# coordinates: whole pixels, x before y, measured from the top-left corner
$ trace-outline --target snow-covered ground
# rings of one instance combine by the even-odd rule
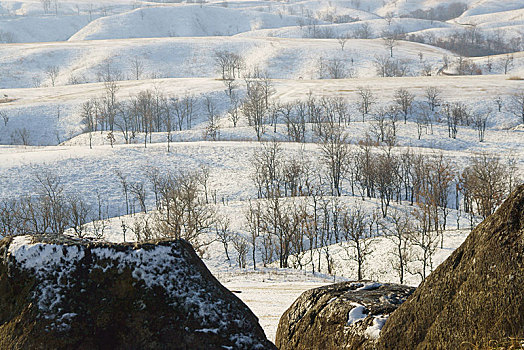
[[[505,54],[471,58],[483,74],[478,76],[435,76],[448,59],[448,73],[455,73],[459,60],[458,55],[440,48],[413,42],[397,41],[393,49],[393,59],[408,65],[407,77],[385,78],[377,76],[376,61],[391,54],[381,38],[385,31],[401,31],[407,34],[444,39],[457,31],[499,37],[522,49],[524,34],[524,3],[520,0],[408,0],[404,1],[380,0],[294,0],[283,2],[264,0],[232,0],[184,2],[121,0],[52,0],[0,0],[0,201],[34,193],[34,175],[45,170],[59,174],[66,194],[83,196],[93,212],[97,206],[97,194],[104,201],[109,217],[105,234],[107,241],[123,241],[122,221],[130,225],[143,214],[127,215],[116,172],[120,171],[131,182],[146,182],[145,170],[155,167],[166,173],[210,167],[209,189],[216,199],[217,210],[231,219],[231,231],[243,235],[247,234],[244,214],[249,200],[256,198],[256,189],[251,178],[253,170],[249,161],[260,146],[253,128],[243,118],[235,128],[225,115],[230,103],[214,57],[218,51],[229,51],[245,58],[244,73],[256,67],[272,79],[273,100],[281,103],[325,97],[342,97],[350,104],[351,122],[345,126],[354,148],[369,132],[373,122],[369,115],[363,123],[357,107],[360,87],[368,88],[377,99],[377,107],[392,103],[396,90],[403,88],[413,93],[417,101],[423,101],[426,87],[440,88],[442,101],[464,103],[475,112],[491,111],[484,142],[478,142],[477,130],[472,127],[459,127],[457,139],[450,139],[445,121],[433,124],[432,132],[423,132],[419,140],[414,116],[407,123],[399,122],[394,153],[411,149],[414,153],[441,154],[450,158],[458,169],[462,169],[470,157],[482,151],[514,159],[520,173],[524,175],[524,122],[510,112],[510,96],[524,89],[524,51],[513,52],[505,75],[503,64],[509,57]],[[327,247],[334,262],[332,275],[327,274],[324,251],[309,252],[313,259],[320,261],[320,274],[305,264],[304,270],[280,269],[273,265],[253,271],[250,261],[246,270],[237,266],[235,253],[231,247],[232,261],[227,263],[222,245],[214,241],[204,252],[204,260],[215,276],[253,309],[270,339],[274,338],[279,317],[303,290],[337,281],[356,278],[356,264],[348,259],[343,243]],[[115,131],[113,146],[109,142],[107,132],[85,133],[81,115],[82,103],[105,94],[106,88],[100,77],[109,72],[114,75],[118,88],[116,98],[124,102],[144,90],[159,91],[168,97],[193,96],[199,101],[192,129],[172,132],[171,152],[167,152],[167,133],[154,133],[145,149],[140,132],[128,145],[120,131]],[[392,267],[391,240],[378,236],[373,241],[374,252],[366,260],[365,277],[387,282],[398,282],[398,277]],[[299,155],[312,162],[320,155],[319,147],[313,143],[311,125],[307,125],[306,144],[291,143],[287,138],[285,124],[281,119],[274,131],[271,125],[261,139],[283,141],[281,146],[286,155]],[[433,260],[434,268],[467,238],[469,223],[463,213],[451,209],[448,228]],[[465,11],[446,21],[412,18],[415,10],[446,9],[456,2],[467,4]],[[204,97],[212,98],[220,115],[217,142],[204,138],[206,123]],[[321,79],[319,67],[332,59],[342,62],[348,79]],[[381,207],[378,201],[352,197],[347,189],[341,201],[349,207],[360,205],[370,211]],[[364,28],[368,29],[367,39],[336,39],[341,36],[353,36]],[[406,284],[417,285],[421,277],[415,273],[406,275]],[[154,197],[148,188],[147,207],[154,208]],[[238,79],[238,94],[245,93],[244,80]],[[400,210],[410,210],[407,202],[393,205]],[[495,100],[500,96],[504,104],[499,112]],[[128,230],[126,240],[136,239]],[[421,76],[427,69],[433,76]]]

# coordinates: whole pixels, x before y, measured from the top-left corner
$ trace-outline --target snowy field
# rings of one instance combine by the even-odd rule
[[[233,100],[216,57],[223,52],[242,59],[230,88],[239,99],[246,97],[250,73],[267,82],[271,104],[305,106],[312,99],[320,105],[333,96],[347,102],[349,119],[341,124],[348,137],[351,152],[358,153],[368,134],[374,141],[378,123],[374,114],[393,104],[400,88],[411,92],[415,102],[406,120],[397,119],[395,141],[390,150],[384,142],[375,142],[372,153],[401,155],[406,153],[447,158],[458,172],[462,172],[476,155],[491,154],[511,163],[522,180],[524,176],[524,121],[516,111],[512,97],[524,92],[524,3],[520,0],[330,0],[296,0],[286,1],[248,0],[180,2],[123,0],[104,1],[70,0],[0,0],[0,203],[37,193],[36,177],[45,173],[57,175],[66,197],[83,197],[93,223],[86,224],[88,234],[103,226],[105,240],[116,242],[137,240],[130,228],[155,216],[155,198],[147,173],[156,169],[163,175],[206,169],[210,171],[206,191],[211,208],[230,221],[229,230],[235,237],[250,239],[245,210],[258,200],[253,163],[254,154],[262,148],[255,131],[244,115],[234,124],[230,116]],[[262,248],[255,251],[256,271],[249,251],[245,268],[240,268],[237,250],[229,245],[229,260],[213,229],[204,234],[211,243],[201,250],[204,261],[216,277],[254,311],[269,338],[273,341],[280,316],[303,291],[337,281],[357,279],[357,265],[346,242],[331,241],[324,246],[290,257],[290,268],[279,268],[277,257],[263,266]],[[108,91],[113,86],[117,117],[147,92],[172,102],[191,97],[195,100],[192,124],[143,134],[140,130],[130,138],[123,126],[116,125],[113,133],[88,128],[84,114],[87,101],[108,105]],[[285,158],[300,159],[310,167],[319,166],[322,153],[312,123],[304,123],[304,143],[293,142],[282,114],[274,123],[266,122],[261,141],[278,141]],[[378,225],[370,242],[374,249],[365,259],[364,278],[398,283],[392,240]],[[480,217],[465,214],[462,203],[450,205],[446,227],[428,270],[433,269],[461,244]],[[457,137],[451,139],[444,108],[461,103],[473,116],[488,115],[483,143],[474,124],[457,126]],[[337,203],[346,209],[360,207],[369,214],[380,211],[381,201],[351,190],[351,180],[344,177],[342,195]],[[455,51],[445,49],[442,41],[452,36],[479,43],[492,53],[465,58]],[[420,114],[429,87],[439,90],[441,114],[421,129]],[[136,200],[131,200],[132,216],[123,196],[119,173],[131,184],[145,184],[145,215]],[[403,282],[415,286],[421,282],[420,263],[413,262]],[[397,65],[403,76],[381,77],[380,62]],[[360,107],[363,88],[374,96],[371,111],[363,116]],[[414,207],[406,200],[391,202],[391,210],[410,214]],[[311,198],[299,196],[286,202],[311,204]],[[383,37],[398,35],[389,48]],[[211,139],[209,132],[211,119],[216,133]],[[462,70],[478,75],[455,75]],[[104,220],[97,220],[96,213],[103,212]],[[454,202],[453,190],[446,199]],[[338,199],[325,195],[331,204]]]

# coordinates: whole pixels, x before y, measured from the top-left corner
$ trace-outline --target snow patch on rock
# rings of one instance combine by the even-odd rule
[[[366,318],[367,316],[366,307],[360,304],[353,302],[350,304],[354,306],[354,307],[348,314],[348,318],[347,325],[352,325]]]

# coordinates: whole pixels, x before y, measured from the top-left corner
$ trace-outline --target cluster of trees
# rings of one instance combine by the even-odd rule
[[[399,17],[423,19],[434,21],[447,21],[456,18],[460,16],[466,11],[468,7],[466,3],[458,2],[446,4],[441,4],[434,8],[430,8],[425,10],[420,9],[413,11],[406,15],[402,15]]]
[[[47,170],[35,172],[33,184],[34,194],[25,196],[15,199],[4,199],[0,204],[0,232],[1,236],[25,234],[62,234],[68,229],[72,229],[77,237],[84,237],[87,231],[88,223],[92,221],[92,233],[99,238],[103,237],[106,226],[104,221],[107,217],[107,209],[97,192],[98,211],[94,213],[89,204],[79,196],[66,193],[65,188],[59,176]]]
[[[176,130],[190,129],[198,112],[199,107],[204,104],[205,98],[201,101],[197,100],[193,95],[187,94],[183,96],[167,96],[158,89],[141,91],[127,100],[118,100],[117,95],[119,88],[115,82],[105,82],[105,94],[98,98],[94,98],[84,102],[81,108],[81,114],[85,132],[90,132],[90,147],[92,137],[91,133],[98,131],[121,132],[126,143],[130,143],[140,133],[144,135],[144,146],[147,146],[148,136],[151,143],[152,132],[167,132],[168,149],[171,141],[171,131]]]
[[[226,115],[235,128],[242,118],[253,128],[259,142],[270,125],[276,133],[278,124],[285,124],[288,140],[295,142],[305,142],[309,130],[320,139],[323,129],[346,125],[355,120],[354,113],[358,112],[364,121],[368,118],[371,122],[369,133],[376,138],[377,142],[395,145],[398,122],[410,120],[416,122],[419,140],[426,133],[433,132],[433,124],[442,123],[447,124],[449,137],[456,139],[460,126],[472,127],[478,131],[479,141],[484,141],[487,125],[495,110],[510,112],[524,123],[524,91],[518,91],[506,98],[497,95],[494,100],[494,108],[474,109],[462,102],[446,102],[442,97],[442,92],[439,88],[427,87],[421,99],[417,99],[414,93],[404,88],[395,90],[392,102],[385,105],[378,105],[377,99],[369,88],[357,87],[357,101],[350,103],[348,99],[341,97],[329,97],[316,98],[310,94],[307,99],[282,103],[272,97],[275,92],[272,81],[266,75],[255,70],[244,75],[245,92],[239,91],[238,79],[225,79],[225,94],[229,97]],[[120,132],[126,143],[132,142],[139,134],[143,135],[144,146],[151,141],[153,132],[167,132],[168,151],[172,140],[172,132],[191,128],[194,124],[195,119],[203,114],[206,120],[205,137],[216,141],[219,135],[221,113],[218,110],[216,102],[208,95],[200,98],[187,94],[183,96],[167,96],[159,89],[141,91],[127,100],[123,101],[117,98],[118,86],[115,82],[105,82],[105,95],[86,101],[82,106],[81,113],[85,131],[90,133],[90,146],[93,131],[110,131],[109,137],[114,137],[113,133]]]
[[[424,278],[432,267],[432,257],[438,245],[442,245],[444,232],[449,225],[450,208],[458,210],[457,225],[462,211],[470,218],[472,228],[476,215],[486,217],[491,214],[518,182],[515,164],[491,155],[484,154],[474,157],[461,172],[451,160],[441,155],[416,155],[409,150],[395,154],[391,148],[378,148],[369,142],[362,142],[356,147],[350,147],[342,136],[329,136],[319,146],[321,153],[317,160],[286,156],[277,142],[263,144],[253,155],[254,170],[252,178],[257,190],[259,200],[250,204],[246,217],[253,257],[258,250],[264,264],[278,260],[281,267],[293,266],[302,268],[306,265],[317,271],[323,264],[331,274],[334,264],[330,244],[343,242],[348,258],[357,262],[358,278],[362,278],[366,256],[372,251],[374,237],[385,234],[397,244],[396,257],[401,283],[407,267],[406,259],[417,259],[417,272]],[[380,201],[380,209],[367,213],[359,207],[349,208],[343,205],[341,199],[342,193],[367,198],[374,198]],[[403,213],[390,209],[393,202],[408,202],[412,209]],[[408,244],[418,247],[415,253],[408,253]]]
[[[405,40],[423,43],[449,50],[461,56],[471,57],[493,55],[512,53],[521,51],[524,44],[521,37],[516,36],[508,39],[503,31],[495,31],[492,33],[484,34],[478,29],[476,25],[471,25],[464,29],[456,31],[445,37],[438,37],[431,33],[425,34],[409,34],[405,36]]]
[[[144,172],[145,180],[133,182],[119,170],[115,172],[123,197],[127,214],[145,213],[134,216],[134,221],[122,221],[122,232],[132,232],[139,241],[160,237],[185,238],[201,253],[213,241],[221,242],[229,259],[229,247],[234,247],[239,267],[246,267],[249,253],[256,269],[258,256],[264,266],[278,260],[280,267],[310,268],[314,271],[336,272],[333,243],[340,243],[348,259],[356,262],[358,279],[365,278],[367,256],[373,252],[377,238],[382,235],[393,242],[394,267],[402,284],[407,272],[425,277],[433,267],[432,259],[438,245],[442,245],[444,232],[449,225],[450,208],[458,210],[457,227],[462,211],[470,219],[472,227],[477,214],[484,218],[491,214],[504,198],[519,182],[516,164],[488,154],[474,156],[461,171],[452,160],[441,155],[415,154],[409,150],[395,152],[390,147],[377,147],[369,138],[356,145],[348,145],[347,136],[336,124],[332,129],[323,129],[318,156],[312,158],[310,153],[287,154],[277,142],[263,143],[254,153],[252,179],[258,198],[250,201],[244,213],[244,225],[248,235],[231,230],[230,219],[218,212],[216,196],[209,188],[210,169],[204,166],[197,170],[168,173],[151,166]],[[0,231],[1,235],[72,232],[80,238],[89,234],[102,238],[109,225],[107,218],[107,205],[98,194],[95,208],[78,196],[67,194],[60,177],[49,171],[42,171],[34,174],[35,194],[15,200],[4,200],[0,205]],[[375,210],[345,204],[342,195],[349,195],[366,200],[372,198],[381,203]],[[391,208],[394,202],[408,204],[410,209],[403,211]],[[153,195],[155,208],[146,207]]]

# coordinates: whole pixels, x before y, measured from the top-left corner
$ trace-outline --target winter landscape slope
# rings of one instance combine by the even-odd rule
[[[251,235],[245,218],[247,207],[258,201],[252,162],[254,153],[262,148],[252,125],[244,115],[234,126],[229,113],[233,104],[217,63],[217,53],[229,53],[242,57],[241,78],[235,77],[233,90],[239,99],[245,98],[247,75],[259,73],[270,82],[271,103],[282,105],[315,99],[319,105],[336,96],[347,102],[350,121],[343,124],[354,153],[363,149],[368,134],[373,140],[373,153],[399,155],[409,150],[415,154],[446,157],[460,174],[478,154],[491,154],[511,163],[524,176],[524,122],[514,111],[511,97],[524,90],[524,4],[518,0],[418,0],[396,1],[370,0],[294,1],[284,2],[247,0],[188,3],[123,0],[114,1],[54,0],[47,9],[42,1],[0,1],[0,192],[0,210],[7,201],[38,193],[37,173],[57,174],[65,195],[83,197],[90,212],[87,234],[94,235],[102,211],[105,240],[114,242],[138,240],[131,228],[155,217],[156,203],[146,170],[157,169],[163,174],[209,168],[208,200],[220,215],[230,219],[230,234],[247,240]],[[246,268],[240,268],[239,253],[229,244],[229,260],[213,228],[205,236],[214,241],[201,251],[210,270],[253,309],[269,337],[273,338],[280,315],[303,290],[341,279],[356,279],[357,263],[348,254],[348,242],[332,242],[290,258],[291,268],[279,269],[277,260],[254,272],[250,251]],[[192,127],[170,131],[169,153],[166,130],[147,134],[138,131],[127,143],[122,128],[117,126],[113,132],[88,129],[84,114],[86,101],[103,102],[112,83],[117,86],[115,97],[122,106],[130,106],[142,92],[160,93],[170,102],[189,96],[195,97],[195,114]],[[322,153],[313,123],[305,123],[304,143],[291,142],[286,121],[282,113],[274,124],[266,126],[262,141],[277,140],[286,156],[303,160],[313,168],[321,165]],[[405,34],[442,41],[456,33],[501,38],[516,50],[467,58],[451,50],[414,41]],[[461,244],[480,217],[464,213],[464,201],[455,205],[454,186],[447,199],[450,204],[448,225],[431,263],[433,269]],[[366,277],[386,282],[399,282],[393,261],[392,241],[377,224],[373,253],[367,256]],[[399,117],[393,145],[375,140],[380,114],[393,104],[400,88],[412,93],[416,102],[405,122]],[[484,141],[480,142],[476,124],[458,126],[458,136],[451,138],[445,108],[462,103],[472,116],[488,115]],[[127,214],[118,172],[132,185],[145,184],[147,213]],[[346,178],[340,203],[347,208],[362,208],[370,213],[380,211],[381,201],[350,190],[353,179]],[[441,112],[430,125],[421,123],[421,112],[429,87],[440,90]],[[459,2],[466,5],[451,19],[422,18],[428,10],[440,7],[442,14]],[[380,77],[380,62],[400,65],[403,70],[399,77]],[[371,113],[361,113],[361,89],[367,88],[375,98]],[[413,262],[404,283],[415,286],[420,283],[419,262]],[[411,214],[415,207],[405,200],[390,204],[399,212]],[[385,45],[388,33],[402,32],[391,48]],[[209,135],[210,117],[218,131],[213,140]],[[262,248],[254,253],[258,268],[262,265]],[[470,66],[469,75],[457,75],[465,62]],[[132,199],[133,211],[140,211],[138,201]],[[312,200],[305,196],[285,201]],[[452,184],[459,186],[459,174]],[[326,195],[325,202],[337,200]],[[309,255],[311,262],[300,260]]]

